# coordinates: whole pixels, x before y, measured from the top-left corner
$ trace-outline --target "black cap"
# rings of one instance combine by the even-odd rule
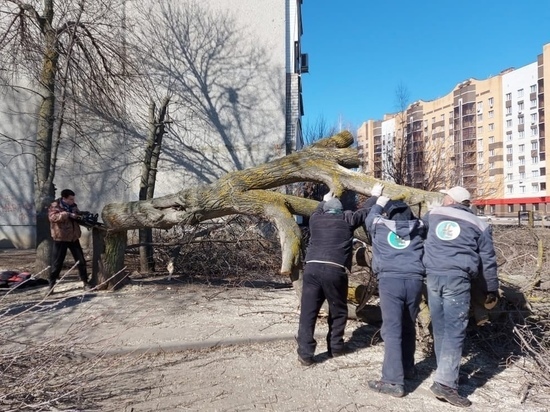
[[[405,202],[398,200],[391,200],[384,206],[384,211],[386,214],[387,218],[391,220],[398,221],[412,220],[415,218],[409,206]]]

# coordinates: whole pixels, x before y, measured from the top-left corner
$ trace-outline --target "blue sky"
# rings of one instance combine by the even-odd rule
[[[448,94],[456,84],[468,78],[485,79],[509,67],[520,67],[535,61],[544,44],[550,43],[550,0],[464,0],[460,1],[438,0],[411,1],[407,0],[304,0],[302,8],[303,33],[302,52],[309,54],[309,74],[302,74],[302,81],[305,115],[303,119],[305,129],[322,119],[330,126],[349,128],[354,132],[366,119],[380,119],[384,114],[399,110],[395,91],[401,83],[408,91],[410,103],[416,100],[431,100]]]

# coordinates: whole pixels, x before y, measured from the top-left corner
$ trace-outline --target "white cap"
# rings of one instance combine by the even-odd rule
[[[460,203],[461,203],[467,200],[469,201],[471,198],[471,196],[468,190],[460,186],[456,186],[448,190],[441,190],[440,192],[445,194],[451,197],[455,202]]]

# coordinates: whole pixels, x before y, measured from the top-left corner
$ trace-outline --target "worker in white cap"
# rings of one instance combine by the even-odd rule
[[[491,227],[475,215],[470,208],[471,196],[468,190],[460,186],[456,186],[448,190],[442,190],[445,195],[441,204],[437,206],[431,204],[423,220],[428,230],[427,238],[424,247],[424,256],[423,261],[426,271],[428,301],[432,323],[437,366],[431,391],[439,399],[461,407],[467,407],[472,404],[467,398],[458,394],[458,379],[464,340],[469,318],[471,283],[475,279],[481,280],[487,293],[487,301],[496,299],[498,287],[496,256],[493,243]]]

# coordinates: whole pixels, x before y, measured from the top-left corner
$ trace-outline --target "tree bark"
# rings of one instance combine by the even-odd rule
[[[98,284],[102,284],[101,289],[115,289],[121,287],[124,283],[127,274],[122,271],[124,264],[124,255],[127,244],[127,231],[109,231],[105,237],[105,253],[102,257],[102,262],[101,269],[98,274]]]
[[[293,215],[310,216],[317,205],[317,201],[284,194],[271,189],[294,183],[308,181],[326,184],[339,197],[346,189],[369,196],[372,186],[379,181],[362,173],[349,170],[359,165],[357,150],[351,147],[353,136],[346,131],[316,143],[300,151],[256,167],[229,173],[213,183],[182,190],[174,194],[148,200],[123,203],[106,204],[102,212],[102,218],[109,231],[117,232],[145,228],[156,228],[167,229],[177,225],[193,225],[203,221],[233,214],[251,214],[265,217],[275,225],[278,231],[282,250],[281,274],[288,275],[295,273],[300,262],[301,233]],[[384,194],[392,198],[399,198],[410,204],[421,204],[427,200],[440,199],[444,195],[396,185],[389,182],[382,182],[385,186]],[[121,262],[111,268],[115,271],[122,269],[122,258],[109,255],[109,262]],[[122,253],[121,249],[107,246],[107,255],[113,252]]]
[[[51,238],[48,217],[48,207],[54,201],[55,191],[53,183],[53,175],[55,168],[51,158],[55,117],[55,87],[57,68],[59,57],[57,49],[57,35],[51,24],[53,20],[53,0],[46,0],[44,4],[44,14],[40,20],[42,33],[44,37],[44,49],[40,79],[40,93],[42,100],[39,106],[35,155],[36,159],[35,167],[34,196],[36,215],[36,268],[44,268],[50,264],[51,246]]]
[[[139,200],[149,200],[153,198],[155,189],[157,169],[162,146],[162,140],[165,133],[165,122],[170,98],[166,97],[163,101],[157,118],[156,113],[156,105],[152,101],[149,107],[149,133],[144,158],[142,165],[140,189],[139,194]],[[152,239],[152,228],[139,229],[139,240],[143,245],[139,247],[140,257],[140,268],[142,272],[147,272],[155,270],[153,254]]]

